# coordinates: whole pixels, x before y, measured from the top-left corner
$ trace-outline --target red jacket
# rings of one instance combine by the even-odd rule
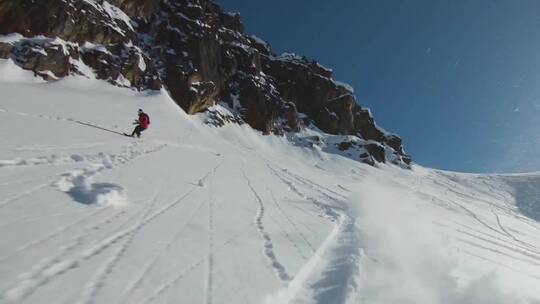
[[[150,125],[150,120],[148,115],[146,113],[142,113],[140,114],[139,115],[139,120],[138,118],[139,124],[143,129],[149,128],[148,127],[149,123]]]

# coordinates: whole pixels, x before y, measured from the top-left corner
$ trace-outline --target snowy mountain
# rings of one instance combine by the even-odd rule
[[[244,34],[238,15],[226,13],[209,1],[67,0],[43,1],[0,1],[0,7],[0,115],[0,303],[153,303],[370,304],[417,303],[426,304],[540,303],[540,173],[482,175],[440,171],[412,164],[399,139],[376,125],[370,112],[357,104],[351,88],[332,79],[331,71],[308,59],[291,54],[274,55],[264,41]],[[151,124],[140,139],[125,136],[140,107],[151,116]]]
[[[70,75],[79,75],[92,79],[103,79],[116,86],[129,87],[142,91],[165,88],[173,100],[187,113],[211,112],[212,125],[224,121],[243,122],[264,133],[284,134],[314,129],[336,136],[314,138],[301,136],[299,142],[338,151],[343,155],[374,165],[387,161],[407,168],[412,160],[404,151],[400,138],[383,130],[377,126],[369,110],[358,105],[351,86],[333,80],[332,71],[312,60],[292,54],[275,55],[267,43],[256,37],[245,34],[239,15],[225,12],[216,4],[208,0],[152,0],[148,1],[128,0],[70,0],[36,1],[5,0],[0,3],[0,40],[0,58],[9,59],[22,68],[33,71],[35,75],[51,81]],[[224,116],[223,110],[213,108],[218,103],[232,110]]]

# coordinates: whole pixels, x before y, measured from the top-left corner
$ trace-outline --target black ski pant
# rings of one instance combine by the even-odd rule
[[[141,133],[141,132],[145,130],[142,126],[138,125],[137,125],[133,131],[131,137],[132,135],[132,137],[136,135],[138,137],[140,137]]]

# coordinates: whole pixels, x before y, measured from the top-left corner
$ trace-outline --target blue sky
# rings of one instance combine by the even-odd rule
[[[260,37],[269,42],[276,53],[293,52],[315,59],[334,70],[334,78],[351,84],[361,105],[371,108],[378,124],[402,137],[407,151],[421,165],[443,169],[470,172],[520,172],[540,170],[540,49],[540,1],[458,0],[342,0],[338,1],[316,0],[217,0],[226,10],[240,12],[247,32]]]

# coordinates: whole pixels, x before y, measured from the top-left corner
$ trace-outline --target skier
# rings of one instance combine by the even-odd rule
[[[138,119],[136,119],[134,123],[136,126],[131,135],[131,137],[134,137],[135,135],[139,138],[141,134],[141,132],[148,128],[149,123],[150,125],[150,120],[149,116],[145,113],[144,113],[142,109],[138,109]]]

